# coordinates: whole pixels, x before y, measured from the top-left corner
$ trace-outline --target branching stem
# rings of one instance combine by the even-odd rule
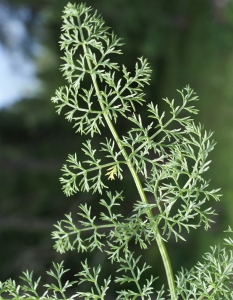
[[[81,21],[78,16],[78,22],[80,30],[80,34],[85,55],[90,73],[93,83],[104,117],[115,140],[120,149],[123,156],[126,161],[135,183],[140,196],[142,200],[145,204],[149,204],[137,173],[134,168],[128,156],[127,152],[122,144],[120,139],[110,118],[107,112],[106,112],[102,98],[96,78],[96,74],[93,71],[92,65],[88,54],[88,50],[86,45],[81,25]],[[159,250],[162,258],[166,273],[168,283],[171,297],[171,300],[177,300],[175,288],[174,276],[170,260],[163,240],[162,239],[158,228],[156,228],[156,239]],[[150,209],[148,212],[148,218],[153,216]]]

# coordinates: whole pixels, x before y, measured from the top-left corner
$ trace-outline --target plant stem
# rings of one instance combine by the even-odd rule
[[[137,173],[134,168],[128,156],[127,152],[122,144],[120,139],[110,118],[106,111],[102,100],[102,96],[100,92],[95,73],[93,71],[92,65],[88,55],[88,51],[85,42],[84,37],[81,26],[81,21],[78,16],[78,21],[80,30],[80,34],[82,41],[83,45],[83,49],[85,54],[90,73],[97,96],[105,119],[113,136],[121,151],[123,156],[126,161],[132,175],[138,191],[141,198],[144,203],[149,204]],[[163,241],[158,228],[156,228],[155,231],[157,244],[161,255],[166,273],[169,288],[170,292],[171,300],[177,300],[175,289],[175,285],[173,272],[171,264],[170,259],[167,252],[166,247]],[[153,215],[150,209],[148,212],[148,217],[152,217]]]

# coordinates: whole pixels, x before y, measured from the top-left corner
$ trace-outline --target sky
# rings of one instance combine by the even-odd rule
[[[20,9],[16,13],[12,13],[6,5],[0,4],[0,25],[4,40],[4,46],[0,44],[0,109],[8,106],[24,97],[30,97],[33,92],[37,89],[38,83],[36,79],[36,67],[32,60],[30,60],[29,55],[26,55],[22,49],[27,37],[27,32],[22,21],[30,17],[30,12],[25,8]]]
[[[10,53],[0,46],[0,108],[6,107],[19,100],[23,97],[28,97],[37,89],[38,83],[35,76],[36,68],[32,62],[25,58],[22,54],[18,53]]]

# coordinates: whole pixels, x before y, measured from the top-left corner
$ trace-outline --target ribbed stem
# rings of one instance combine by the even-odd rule
[[[135,183],[139,194],[143,202],[147,204],[148,202],[137,173],[131,162],[125,149],[121,142],[121,141],[109,116],[105,109],[100,91],[97,82],[95,73],[92,72],[93,70],[91,62],[89,58],[88,53],[83,34],[81,26],[81,22],[79,18],[78,18],[81,40],[82,38],[83,47],[90,73],[93,83],[104,117],[115,140],[118,145],[125,160],[133,177]],[[170,261],[164,242],[162,239],[158,227],[155,231],[157,244],[161,255],[166,273],[169,288],[171,297],[171,300],[177,300],[175,289],[175,285],[172,267]],[[153,216],[151,210],[148,211],[148,216],[151,217]]]

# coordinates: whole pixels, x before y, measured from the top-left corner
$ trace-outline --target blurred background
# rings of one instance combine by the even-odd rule
[[[25,269],[34,270],[38,277],[51,266],[51,261],[67,260],[65,266],[75,268],[72,272],[76,273],[80,267],[80,260],[86,257],[74,251],[63,256],[55,252],[50,234],[56,221],[62,219],[64,214],[71,212],[75,215],[79,204],[93,201],[95,197],[85,193],[66,198],[59,185],[60,170],[69,153],[78,152],[85,137],[80,137],[64,117],[55,115],[55,109],[50,100],[57,88],[64,83],[59,69],[61,53],[58,44],[60,33],[62,9],[69,1],[61,0],[0,0],[0,246],[0,280],[3,281],[10,277],[16,279]],[[136,58],[142,56],[147,57],[153,69],[151,84],[147,91],[147,100],[159,104],[163,108],[162,97],[179,98],[176,89],[181,89],[188,84],[196,91],[201,100],[196,104],[200,112],[195,120],[204,124],[206,129],[214,132],[214,139],[217,145],[210,158],[213,162],[207,175],[213,188],[221,188],[222,198],[220,203],[212,203],[218,214],[211,229],[206,233],[201,227],[187,236],[187,242],[176,242],[171,239],[168,249],[175,272],[182,266],[190,268],[211,246],[219,243],[224,236],[223,232],[229,225],[233,226],[233,41],[233,0],[227,0],[133,0],[86,0],[87,5],[97,9],[103,16],[107,25],[112,27],[117,35],[124,38],[123,54],[118,61],[133,70]],[[156,245],[152,245],[147,256],[149,263],[154,265],[156,275],[160,274],[161,265]],[[103,262],[106,267],[105,273],[110,272],[104,256],[92,252],[88,259],[94,264]],[[132,193],[134,186],[130,188],[127,181],[125,196],[130,204],[133,199]],[[161,283],[165,272],[161,268]],[[120,190],[124,188],[123,182]]]

